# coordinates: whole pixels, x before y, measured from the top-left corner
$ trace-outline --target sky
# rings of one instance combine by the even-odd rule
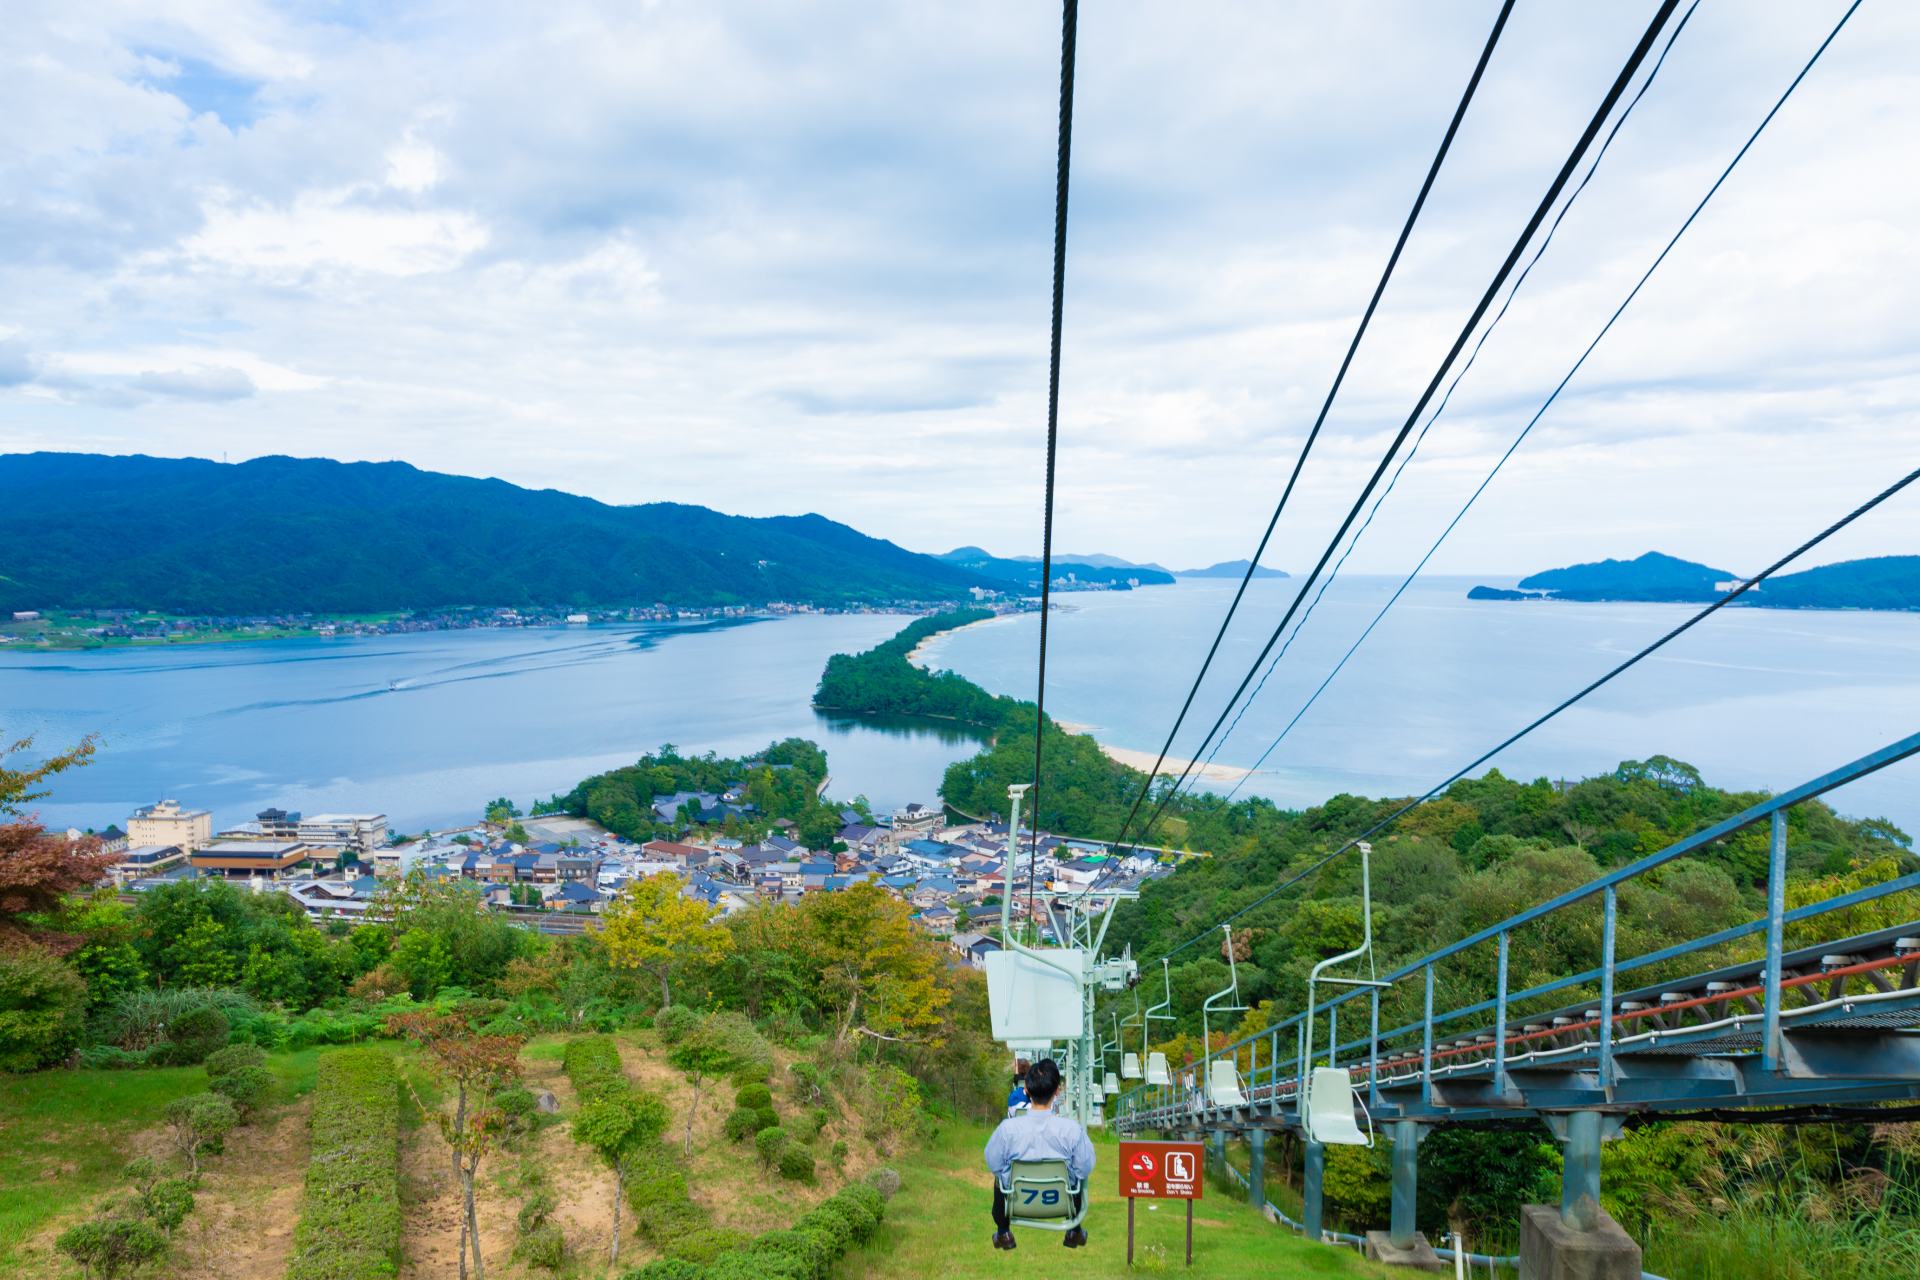
[[[751,515],[817,511],[920,551],[970,544],[1019,555],[1040,549],[1059,38],[1058,9],[1027,3],[434,2],[187,0],[12,0],[0,57],[0,447],[241,459],[274,453],[408,463],[628,503],[673,499]],[[1054,546],[1184,567],[1248,555],[1257,541],[1494,18],[1492,0],[1162,4],[1101,0],[1080,21]],[[1656,549],[1739,572],[1756,570],[1920,462],[1920,169],[1920,7],[1870,0],[1432,564],[1431,572],[1506,573]],[[1455,512],[1845,10],[1845,3],[1705,0],[1353,558],[1351,572],[1405,572]],[[1521,0],[1266,560],[1306,568],[1346,513],[1655,8]],[[1920,551],[1920,492],[1910,490],[1807,561]]]

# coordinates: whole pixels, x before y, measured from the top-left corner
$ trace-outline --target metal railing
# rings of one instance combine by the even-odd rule
[[[1662,1043],[1752,1050],[1764,1070],[1780,1069],[1784,1026],[1859,1008],[1920,1006],[1920,952],[1903,948],[1920,924],[1848,941],[1870,949],[1870,959],[1857,954],[1790,956],[1785,947],[1786,926],[1920,887],[1920,874],[1909,874],[1790,910],[1785,906],[1787,813],[1794,806],[1920,753],[1918,732],[1382,975],[1388,985],[1418,978],[1425,985],[1420,1018],[1380,1030],[1381,990],[1355,988],[1316,1003],[1311,1013],[1337,1027],[1341,1011],[1362,1012],[1353,1002],[1365,999],[1366,1034],[1343,1040],[1331,1033],[1328,1064],[1344,1061],[1356,1080],[1365,1079],[1370,1107],[1378,1114],[1383,1086],[1402,1091],[1418,1082],[1418,1103],[1401,1112],[1443,1121],[1450,1107],[1435,1100],[1434,1081],[1470,1071],[1489,1074],[1497,1092],[1519,1065],[1591,1064],[1610,1100],[1620,1054]],[[1767,913],[1760,919],[1641,955],[1617,957],[1619,886],[1765,820],[1770,823]],[[1245,1121],[1297,1118],[1299,1087],[1311,1067],[1304,1050],[1308,1014],[1303,1011],[1179,1067],[1175,1085],[1137,1087],[1117,1099],[1110,1122],[1120,1129],[1156,1128],[1221,1118],[1206,1096],[1209,1063],[1230,1058],[1247,1083],[1245,1107],[1232,1109]],[[1599,897],[1602,910],[1599,965],[1519,991],[1509,990],[1509,953],[1515,932]],[[1618,975],[1707,954],[1757,933],[1766,937],[1762,958],[1668,980],[1659,988],[1620,993]],[[1442,966],[1491,943],[1494,997],[1435,1012],[1436,976]],[[1596,996],[1569,1010],[1533,1014],[1515,1030],[1513,1008],[1563,992],[1590,991],[1598,983]],[[1438,1029],[1492,1014],[1491,1025],[1449,1045],[1440,1042]],[[1851,978],[1870,983],[1874,990],[1847,995]],[[1904,985],[1891,988],[1882,975],[1901,969]],[[1789,992],[1801,993],[1800,1008],[1783,1007]],[[1785,973],[1790,960],[1799,968],[1818,961],[1811,972]],[[1826,1000],[1814,999],[1822,982],[1830,988]],[[1705,988],[1705,994],[1689,995],[1674,988]]]

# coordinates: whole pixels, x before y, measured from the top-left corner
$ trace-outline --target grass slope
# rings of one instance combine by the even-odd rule
[[[1088,1220],[1089,1246],[1066,1251],[1057,1233],[1022,1230],[1014,1253],[996,1252],[991,1246],[991,1180],[980,1159],[989,1130],[982,1126],[950,1125],[924,1149],[897,1162],[904,1186],[888,1207],[886,1223],[875,1242],[850,1254],[837,1273],[839,1280],[924,1280],[928,1277],[1020,1277],[1024,1280],[1053,1280],[1057,1277],[1108,1277],[1125,1275],[1126,1208],[1114,1191],[1116,1144],[1100,1141]],[[1284,1280],[1300,1277],[1382,1277],[1393,1273],[1362,1261],[1348,1250],[1312,1245],[1275,1225],[1210,1181],[1206,1197],[1195,1207],[1193,1275],[1223,1280],[1239,1277]],[[1136,1271],[1184,1272],[1184,1215],[1180,1205],[1166,1201],[1151,1211],[1144,1200],[1136,1210]]]

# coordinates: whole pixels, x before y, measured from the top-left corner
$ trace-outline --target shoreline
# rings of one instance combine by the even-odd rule
[[[936,641],[969,628],[996,621],[1007,615],[996,614],[992,617],[979,619],[954,627],[939,631],[920,640],[905,656],[905,661],[919,669],[931,672],[933,668],[926,666],[923,661],[926,648]]]
[[[1145,773],[1153,767],[1156,759],[1156,752],[1116,746],[1100,741],[1092,726],[1054,718],[1054,723],[1065,732],[1092,737],[1101,750],[1109,759]],[[1160,777],[1177,777],[1191,765],[1191,776],[1209,782],[1236,783],[1252,776],[1253,770],[1216,763],[1203,765],[1180,758],[1169,757],[1161,763]]]

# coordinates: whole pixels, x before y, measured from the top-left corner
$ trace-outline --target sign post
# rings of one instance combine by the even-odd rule
[[[1140,1198],[1184,1200],[1186,1207],[1186,1262],[1190,1267],[1192,1259],[1193,1202],[1203,1196],[1204,1150],[1200,1143],[1123,1141],[1119,1145],[1119,1193],[1128,1203],[1127,1264],[1132,1267],[1134,1251],[1134,1200]]]

